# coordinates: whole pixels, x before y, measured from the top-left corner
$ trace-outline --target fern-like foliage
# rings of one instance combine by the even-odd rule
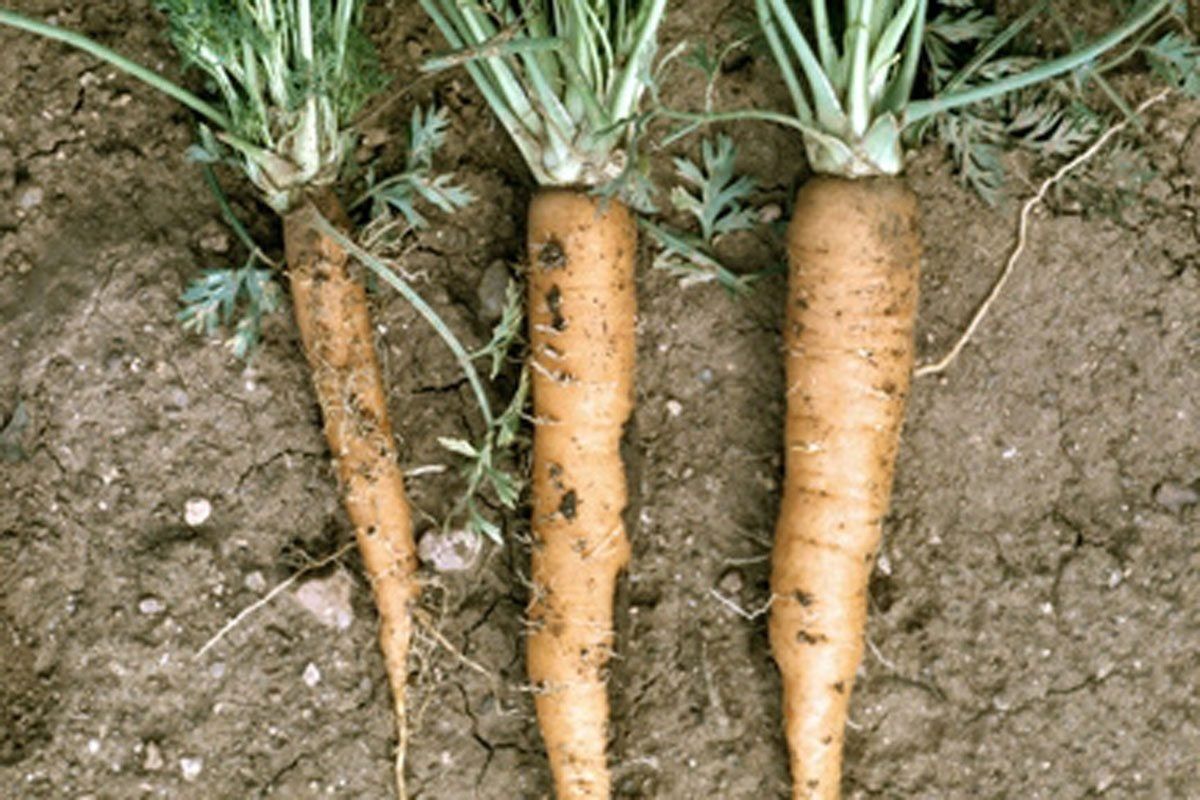
[[[1193,98],[1200,97],[1200,45],[1189,40],[1178,32],[1169,32],[1158,40],[1147,47],[1145,52],[1152,68],[1171,85]]]
[[[757,219],[757,212],[746,203],[756,187],[754,179],[736,174],[736,150],[729,136],[719,135],[716,140],[705,139],[701,146],[701,165],[683,156],[674,160],[676,172],[682,183],[671,190],[671,201],[675,208],[692,216],[699,227],[699,235],[675,231],[647,221],[642,224],[662,248],[654,263],[655,267],[680,275],[689,284],[715,280],[730,291],[745,292],[754,277],[736,274],[723,265],[715,251],[719,238],[732,233],[752,229]]]
[[[1005,180],[1003,153],[1015,147],[1044,157],[1065,158],[1080,152],[1104,127],[1104,116],[1084,103],[1075,84],[1087,78],[1086,70],[1074,76],[1045,83],[992,100],[938,115],[932,123],[934,135],[947,146],[962,180],[990,204],[996,204],[1003,195]],[[924,42],[930,85],[935,94],[946,89],[968,62],[969,57],[1002,32],[999,20],[965,0],[944,0],[926,27]],[[1037,60],[1019,55],[1005,55],[985,63],[954,87],[960,91],[1028,70]]]
[[[373,217],[377,219],[386,214],[389,207],[399,212],[412,228],[426,228],[429,220],[418,210],[417,203],[423,200],[444,212],[451,213],[468,206],[475,198],[466,187],[453,183],[452,175],[434,172],[433,160],[436,153],[444,144],[449,121],[446,110],[431,107],[423,111],[418,106],[413,112],[409,127],[409,144],[404,171],[371,187],[367,193],[374,203]]]
[[[271,270],[257,267],[253,260],[239,269],[208,269],[187,287],[180,298],[183,305],[177,316],[184,329],[212,336],[219,328],[232,326],[232,333],[225,343],[236,357],[245,359],[260,340],[262,318],[279,307],[280,291],[273,279]]]

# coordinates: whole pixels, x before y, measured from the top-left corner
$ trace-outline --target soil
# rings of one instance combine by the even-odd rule
[[[0,798],[391,798],[389,761],[394,741],[372,606],[339,501],[296,331],[286,312],[269,318],[263,346],[244,364],[218,343],[182,331],[176,320],[180,290],[204,267],[236,266],[240,256],[185,149],[194,135],[189,115],[168,100],[72,50],[0,29],[0,428],[15,417],[0,445]],[[1072,179],[1034,219],[1027,256],[976,337],[946,374],[916,381],[882,553],[871,586],[870,648],[855,691],[845,777],[847,798],[1187,798],[1200,796],[1200,599],[1197,491],[1200,486],[1200,103],[1174,96],[1147,114],[1145,135],[1127,138]],[[783,277],[766,278],[744,299],[652,269],[647,245],[640,275],[638,406],[630,431],[632,564],[620,593],[618,658],[613,662],[614,766],[621,798],[784,798],[788,788],[775,675],[766,642],[767,556],[781,473]],[[413,672],[409,785],[415,798],[545,798],[550,786],[521,662],[527,523],[491,510],[507,534],[465,573],[429,572]],[[518,273],[530,175],[464,76],[418,77],[412,65],[438,41],[413,3],[373,4],[372,28],[390,56],[392,100],[368,120],[372,130],[401,131],[414,104],[439,99],[454,123],[441,161],[484,199],[462,215],[436,217],[405,260],[415,286],[468,345],[486,341],[489,326],[476,291],[486,268],[500,261]],[[435,527],[459,490],[455,467],[436,437],[478,435],[479,420],[452,357],[425,322],[392,291],[380,290],[375,308],[402,456],[423,529]],[[927,241],[918,347],[927,360],[945,352],[990,286],[1012,244],[1017,202],[990,209],[959,184],[940,149],[918,152],[908,174],[924,205]],[[55,19],[173,75],[177,64],[148,1],[19,0],[17,10]],[[784,210],[804,171],[799,143],[782,130],[738,124],[739,167],[761,180],[757,202]],[[784,106],[786,94],[764,58],[730,59],[717,101]],[[734,11],[717,1],[683,4],[665,38],[732,37]],[[780,257],[767,230],[728,243],[729,258],[748,269]],[[276,221],[241,187],[234,204],[274,253],[280,244]],[[666,85],[681,104],[700,102],[700,83],[678,70]],[[1048,165],[1014,163],[1013,195],[1027,195]],[[198,658],[197,651],[242,610],[294,579]],[[394,167],[402,148],[388,143],[366,153]],[[1120,87],[1146,97],[1150,81],[1132,75]]]

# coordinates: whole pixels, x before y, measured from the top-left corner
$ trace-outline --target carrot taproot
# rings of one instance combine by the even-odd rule
[[[346,512],[355,528],[356,539],[380,618],[380,642],[391,691],[398,741],[394,764],[396,785],[401,799],[405,794],[404,767],[407,741],[406,706],[407,659],[412,631],[412,610],[420,591],[410,509],[387,410],[387,397],[374,346],[374,335],[364,288],[349,272],[349,259],[343,247],[317,229],[316,221],[321,216],[348,231],[350,223],[336,195],[327,188],[310,194],[298,207],[283,216],[284,246],[295,317],[311,373]]]
[[[528,218],[529,318],[535,427],[532,473],[532,593],[528,613],[531,626],[527,647],[528,672],[535,689],[535,704],[559,800],[586,800],[609,797],[611,783],[606,760],[609,712],[606,667],[613,650],[613,611],[616,580],[631,555],[622,515],[627,496],[620,447],[623,427],[633,408],[636,224],[627,209],[617,201],[604,202],[575,190],[540,190],[530,206]]]
[[[715,119],[772,121],[799,132],[815,177],[800,190],[788,234],[789,282],[786,333],[787,416],[785,425],[786,473],[772,556],[770,642],[783,684],[783,714],[795,800],[835,800],[839,798],[844,734],[854,678],[862,656],[869,581],[887,511],[913,361],[913,333],[921,243],[917,200],[902,180],[906,145],[919,139],[919,127],[937,115],[1032,86],[1088,64],[1167,12],[1167,0],[1149,0],[1103,37],[1050,61],[980,81],[984,62],[1042,12],[1032,8],[1015,20],[953,74],[935,81],[936,96],[913,99],[929,33],[947,24],[945,15],[927,21],[927,0],[845,4],[842,13],[831,12],[829,0],[814,0],[807,15],[797,15],[788,0],[754,0],[760,27],[793,102],[794,114],[747,110],[701,115],[674,114],[690,121],[673,139]]]
[[[913,334],[921,244],[916,197],[896,178],[849,179],[819,176],[800,189],[788,233],[789,283],[785,336],[787,388],[785,479],[772,557],[770,643],[783,680],[785,726],[796,799],[838,798],[844,729],[856,670],[861,659],[867,607],[867,588],[889,502],[895,460],[913,360]]]

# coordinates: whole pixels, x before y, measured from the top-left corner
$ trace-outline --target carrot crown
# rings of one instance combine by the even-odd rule
[[[359,30],[362,0],[160,0],[156,5],[168,15],[171,40],[187,65],[199,68],[206,76],[217,102],[210,103],[154,72],[77,33],[0,9],[0,23],[70,44],[113,65],[191,107],[213,127],[202,127],[203,148],[215,159],[219,141],[233,150],[245,171],[275,210],[285,212],[294,204],[305,187],[332,182],[340,169],[348,138],[348,122],[379,82],[374,51]]]
[[[540,185],[599,185],[616,179],[625,169],[629,141],[641,97],[652,81],[650,69],[667,0],[420,0],[422,5],[455,51],[426,65],[431,70],[462,63],[521,151]]]
[[[749,116],[783,122],[800,130],[814,171],[851,177],[899,173],[903,165],[903,130],[939,112],[989,99],[1054,77],[1090,62],[1125,39],[1169,7],[1171,0],[1146,0],[1138,5],[1123,24],[1090,45],[1031,69],[961,91],[952,90],[931,99],[911,99],[921,58],[928,0],[845,0],[842,9],[831,12],[827,0],[812,0],[808,35],[786,0],[755,0],[759,22],[793,101],[795,116],[735,113],[742,118]],[[996,40],[1006,40],[1045,8],[1044,2],[1027,13]],[[974,74],[996,50],[988,48],[963,69]],[[964,82],[951,80],[951,88]]]

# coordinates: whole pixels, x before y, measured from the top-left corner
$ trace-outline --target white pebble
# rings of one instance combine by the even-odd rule
[[[184,518],[187,525],[191,527],[198,527],[208,520],[212,511],[211,503],[206,498],[193,498],[186,501],[184,512]]]
[[[244,588],[256,593],[261,593],[266,587],[266,581],[261,571],[256,570],[247,574],[243,581]]]
[[[322,676],[318,667],[314,664],[310,662],[305,667],[302,678],[305,684],[310,688],[314,688],[320,681]]]
[[[212,664],[209,669],[210,674],[213,678],[218,679],[222,678],[226,674],[227,668],[225,662],[217,661]]]
[[[157,744],[153,742],[149,742],[145,748],[145,759],[143,763],[143,768],[147,771],[156,771],[162,768],[164,763],[160,749]]]
[[[350,600],[353,581],[345,571],[339,570],[326,577],[312,579],[301,584],[292,596],[298,604],[316,618],[321,624],[340,630],[348,629],[353,621],[354,617]]]
[[[470,569],[476,562],[483,547],[482,536],[465,528],[446,532],[436,530],[430,531],[423,535],[418,544],[418,554],[421,561],[431,566],[438,572],[460,572]]]
[[[17,204],[20,209],[27,211],[41,204],[44,198],[44,191],[41,187],[35,186],[29,186],[18,195]]]
[[[199,777],[204,765],[203,759],[199,757],[184,757],[179,760],[180,768],[182,775],[185,780],[190,782],[195,780]]]
[[[162,600],[155,597],[147,597],[138,602],[138,608],[139,612],[145,615],[156,615],[162,613],[165,609],[165,605]]]
[[[666,410],[671,417],[678,417],[681,415],[683,408],[682,403],[673,399],[666,402]]]
[[[90,754],[95,755],[100,751],[101,743],[98,739],[93,738],[88,740],[87,745],[87,750]]]

